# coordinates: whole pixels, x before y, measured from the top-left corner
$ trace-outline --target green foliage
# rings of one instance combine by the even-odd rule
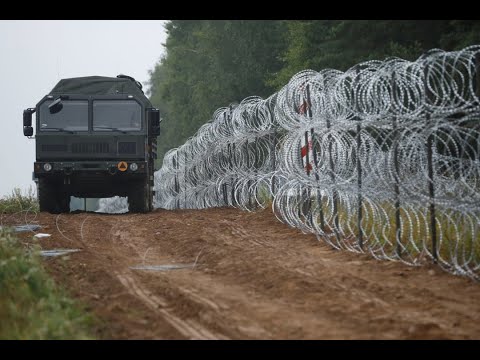
[[[458,50],[471,45],[476,45],[480,44],[480,20],[450,20],[448,24],[448,30],[443,33],[440,40],[440,48],[451,50]]]
[[[157,63],[150,75],[150,97],[153,104],[160,109],[163,118],[161,135],[158,144],[160,160],[166,151],[182,144],[197,131],[200,126],[209,120],[216,109],[225,106],[234,101],[239,101],[252,94],[265,97],[270,95],[275,89],[266,84],[267,77],[280,70],[281,64],[279,56],[284,50],[283,32],[284,22],[280,21],[246,20],[174,20],[167,23],[166,55]]]
[[[90,339],[89,329],[92,325],[92,319],[83,313],[81,309],[67,296],[63,290],[58,288],[42,267],[37,249],[33,245],[27,253],[9,231],[0,230],[0,339]]]
[[[5,213],[15,213],[25,211],[38,212],[39,208],[37,198],[34,191],[31,186],[23,195],[21,189],[15,188],[10,196],[7,196],[0,199],[0,214]]]
[[[166,53],[150,73],[150,97],[153,104],[162,111],[162,133],[159,139],[157,166],[160,166],[165,152],[182,144],[210,119],[215,110],[253,95],[267,97],[287,83],[293,74],[305,69],[319,70],[330,68],[344,71],[360,62],[375,59],[381,60],[393,56],[413,61],[430,48],[439,48],[449,51],[480,43],[480,21],[475,20],[248,20],[172,20],[166,24],[167,38],[165,45]]]
[[[277,76],[268,81],[278,89],[285,85],[292,75],[301,70],[306,69],[321,70],[327,68],[332,68],[344,71],[358,63],[369,60],[377,59],[381,60],[392,56],[399,57],[409,60],[414,60],[424,52],[432,48],[439,47],[442,35],[452,30],[450,21],[446,20],[317,20],[299,21],[293,20],[288,22],[287,40],[288,46],[283,58],[284,66]],[[452,50],[448,48],[444,50]]]

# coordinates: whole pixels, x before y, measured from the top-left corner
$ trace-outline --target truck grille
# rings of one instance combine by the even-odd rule
[[[42,152],[66,152],[67,150],[67,145],[63,144],[42,144],[41,149]]]
[[[136,142],[119,142],[118,145],[118,154],[136,154]]]
[[[88,154],[97,153],[108,153],[109,151],[109,144],[107,143],[73,143],[72,146],[72,153],[84,153]]]

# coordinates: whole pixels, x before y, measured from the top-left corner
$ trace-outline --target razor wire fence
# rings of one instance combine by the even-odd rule
[[[369,254],[378,259],[397,260],[414,266],[433,261],[447,271],[479,280],[480,274],[480,46],[471,46],[460,51],[450,52],[434,49],[412,62],[397,58],[360,63],[344,72],[328,69],[319,72],[308,70],[298,73],[278,92],[268,98],[247,97],[240,104],[218,109],[209,121],[181,146],[166,153],[162,167],[155,175],[157,207],[168,209],[232,206],[248,211],[271,206],[278,219],[305,232],[311,232],[334,248]]]

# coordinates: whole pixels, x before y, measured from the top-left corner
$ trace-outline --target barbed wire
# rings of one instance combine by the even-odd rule
[[[240,103],[219,109],[185,144],[166,153],[162,167],[155,175],[156,206],[167,209],[188,208],[197,209],[222,206],[234,206],[247,211],[270,206],[279,220],[303,231],[312,233],[335,248],[370,254],[375,258],[401,261],[412,266],[434,261],[446,271],[480,279],[480,46],[472,46],[452,53],[434,49],[412,62],[397,58],[359,63],[345,72],[329,69],[320,71],[306,70],[294,75],[282,89],[267,99],[248,97]]]

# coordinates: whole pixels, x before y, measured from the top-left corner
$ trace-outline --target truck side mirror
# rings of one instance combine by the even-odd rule
[[[29,126],[27,126],[23,128],[23,130],[24,136],[25,136],[29,137],[33,135],[33,127]]]
[[[160,135],[160,113],[158,109],[153,108],[149,108],[146,113],[147,117],[148,131],[148,135],[151,137],[155,137]]]
[[[24,136],[32,136],[33,134],[32,121],[32,114],[37,110],[34,108],[29,108],[23,111],[23,130]]]
[[[29,109],[25,109],[23,113],[23,126],[31,126],[32,124],[32,115],[36,110],[33,108],[27,108]]]

